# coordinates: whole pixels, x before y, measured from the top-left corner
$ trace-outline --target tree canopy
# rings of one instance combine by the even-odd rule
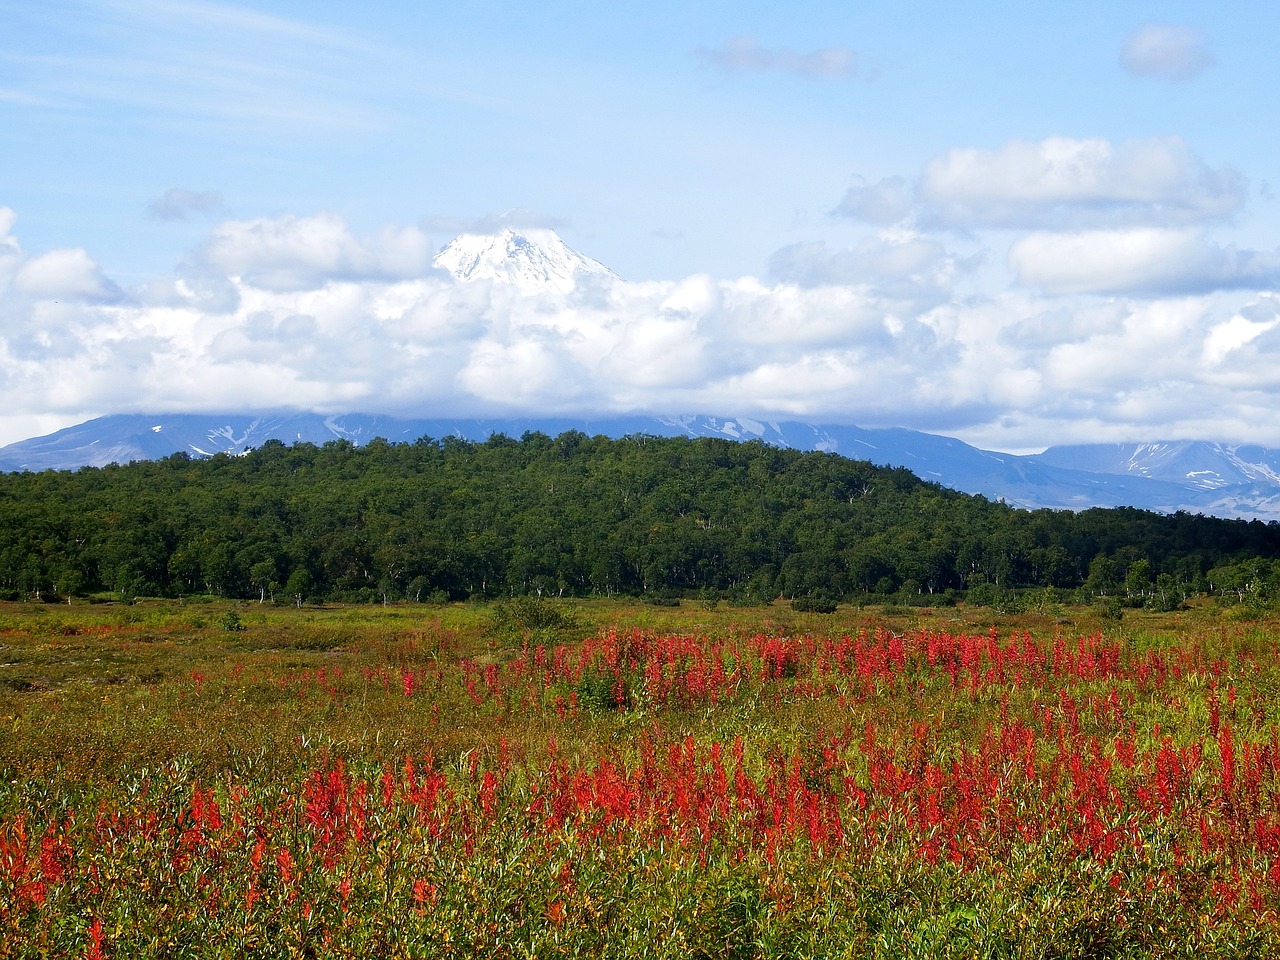
[[[302,603],[319,599],[384,600],[549,594],[715,595],[751,600],[780,596],[839,598],[862,594],[936,594],[1046,587],[1088,590],[1094,596],[1166,589],[1184,593],[1210,589],[1210,571],[1262,563],[1264,579],[1280,552],[1280,525],[1135,510],[1024,511],[924,482],[903,468],[885,468],[831,454],[797,452],[755,442],[634,436],[616,440],[576,432],[493,437],[482,443],[425,437],[411,444],[267,444],[243,456],[195,459],[183,454],[122,466],[0,475],[0,589],[9,595],[116,593],[121,596],[207,594]],[[1240,576],[1223,576],[1223,589],[1239,590]]]

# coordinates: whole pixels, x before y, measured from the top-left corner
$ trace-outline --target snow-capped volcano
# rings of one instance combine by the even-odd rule
[[[448,271],[460,281],[490,280],[508,283],[530,292],[549,291],[568,293],[586,276],[617,282],[618,277],[604,265],[573,251],[554,231],[547,229],[517,229],[506,228],[495,234],[462,234],[449,243],[434,257],[433,265]]]

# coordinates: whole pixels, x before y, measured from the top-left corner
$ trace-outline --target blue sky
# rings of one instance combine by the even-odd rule
[[[694,412],[786,416],[933,430],[1002,450],[1038,449],[1050,443],[1190,437],[1280,445],[1272,372],[1280,347],[1277,110],[1280,64],[1271,48],[1280,15],[1274,4],[930,3],[694,4],[340,3],[0,0],[0,395],[2,443],[112,411],[229,409],[233,403],[406,413]],[[430,267],[430,255],[457,233],[500,223],[554,227],[572,247],[607,264],[628,283],[591,303],[457,289]]]

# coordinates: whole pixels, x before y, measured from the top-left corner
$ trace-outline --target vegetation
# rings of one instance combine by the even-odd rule
[[[1086,606],[1007,615],[968,607],[839,608],[832,614],[775,605],[651,604],[523,599],[496,604],[379,605],[356,608],[162,601],[127,605],[0,604],[0,956],[16,958],[510,957],[1153,957],[1276,956],[1280,938],[1280,673],[1274,619],[1242,620],[1212,602],[1169,613],[1132,609],[1119,623]]]
[[[467,598],[641,596],[662,602],[686,598],[750,606],[784,596],[824,604],[842,599],[940,605],[960,597],[1004,611],[1070,601],[1172,610],[1191,596],[1212,591],[1224,601],[1265,610],[1280,593],[1280,526],[1186,515],[1164,516],[1130,509],[1026,512],[924,483],[904,469],[886,469],[828,454],[802,453],[751,443],[638,436],[616,441],[572,432],[553,438],[538,433],[477,444],[450,438],[405,444],[267,444],[246,456],[194,460],[184,455],[100,469],[0,475],[0,597],[45,599],[210,596],[304,605],[318,601],[439,603]]]
[[[575,434],[467,441],[267,446],[248,455],[0,477],[0,955],[7,958],[546,957],[1267,957],[1280,953],[1280,620],[1280,526],[1127,510],[1022,512],[854,460],[729,442],[635,437],[617,441]]]

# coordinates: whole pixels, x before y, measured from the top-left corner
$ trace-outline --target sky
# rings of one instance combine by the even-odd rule
[[[910,428],[957,437],[988,449],[1030,453],[1054,444],[1195,439],[1280,446],[1280,207],[1280,59],[1273,54],[1280,4],[1044,2],[592,3],[137,0],[0,0],[0,445],[111,413],[303,409],[429,417],[696,413]],[[537,295],[486,282],[460,284],[432,266],[432,256],[457,233],[547,227],[622,278],[617,284]]]

